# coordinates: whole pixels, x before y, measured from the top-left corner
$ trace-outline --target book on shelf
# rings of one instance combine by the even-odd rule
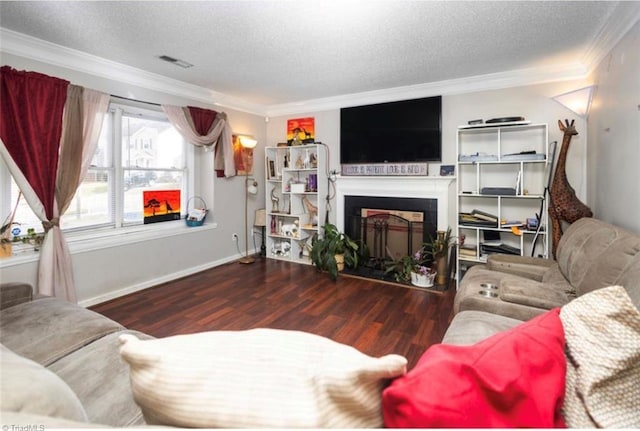
[[[474,217],[485,220],[490,221],[497,223],[498,219],[498,217],[492,214],[475,209],[473,209],[471,213]]]
[[[491,221],[479,218],[474,215],[470,213],[459,213],[459,223],[462,225],[482,227],[497,227],[498,225],[497,220]]]
[[[504,228],[511,227],[520,227],[525,226],[525,223],[521,221],[517,220],[501,220],[500,227]]]
[[[476,248],[475,246],[465,247],[467,246],[462,246],[459,248],[459,252],[460,256],[471,257],[476,257]]]
[[[521,251],[520,249],[503,243],[499,245],[489,245],[485,243],[481,243],[481,250],[483,254],[504,254],[521,255]]]

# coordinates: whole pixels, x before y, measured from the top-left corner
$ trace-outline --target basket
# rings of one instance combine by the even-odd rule
[[[205,220],[208,213],[208,209],[207,208],[206,203],[200,196],[195,196],[188,199],[186,207],[187,207],[187,213],[185,219],[187,226],[192,227],[202,226]],[[192,201],[194,201],[194,209],[196,209],[195,204],[195,200],[199,200],[202,205],[202,209],[204,210],[204,214],[201,219],[196,219],[190,218],[190,213],[189,206]]]

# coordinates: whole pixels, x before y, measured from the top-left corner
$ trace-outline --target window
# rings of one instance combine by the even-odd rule
[[[193,146],[187,145],[180,135],[169,123],[163,112],[112,104],[104,123],[97,148],[85,177],[61,220],[61,227],[66,231],[92,230],[103,227],[120,228],[143,223],[143,190],[181,189],[182,209],[183,214],[189,190],[193,183]],[[24,199],[21,198],[15,218],[23,235],[30,228],[35,228],[38,233],[43,230],[41,224]],[[17,186],[5,168],[1,180],[6,184],[10,182],[9,193],[3,193],[2,203],[13,210],[19,191]]]

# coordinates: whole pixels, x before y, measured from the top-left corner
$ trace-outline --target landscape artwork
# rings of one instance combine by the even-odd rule
[[[143,216],[144,224],[166,221],[179,220],[181,217],[181,194],[179,189],[175,190],[159,190],[143,191]]]
[[[315,121],[314,117],[307,117],[305,118],[291,119],[287,120],[287,141],[290,146],[297,142],[301,144],[313,143],[315,138],[314,135]]]

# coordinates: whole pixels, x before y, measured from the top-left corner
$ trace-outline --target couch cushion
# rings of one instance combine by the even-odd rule
[[[596,290],[579,298],[562,308],[560,316],[565,329],[567,345],[567,380],[564,413],[568,426],[578,428],[640,428],[640,313],[630,300],[623,287],[614,286]]]
[[[79,399],[67,384],[59,377],[39,364],[16,354],[4,346],[0,345],[0,373],[1,377],[0,392],[0,403],[3,411],[18,412],[28,414],[36,414],[78,421],[87,422],[87,416]]]
[[[141,410],[135,403],[131,389],[128,364],[121,360],[119,353],[120,343],[118,337],[124,333],[133,334],[142,339],[153,338],[139,332],[131,331],[123,331],[107,335],[71,353],[55,362],[48,368],[64,379],[75,392],[84,406],[89,420],[93,422],[118,427],[125,427],[144,423]]]
[[[564,284],[559,285],[542,283],[530,280],[512,279],[507,279],[501,280],[499,296],[501,300],[516,304],[520,304],[548,310],[553,308],[560,307],[569,302],[572,297],[569,293],[563,291]]]
[[[476,343],[498,333],[512,328],[522,323],[522,321],[486,312],[480,311],[468,310],[457,314],[452,321],[447,330],[442,341],[443,344],[468,345]]]
[[[50,297],[45,297],[4,309],[0,315],[0,342],[15,352],[41,364],[47,366],[71,352],[107,334],[124,329],[121,325],[99,314],[62,300]]]
[[[506,280],[524,284],[531,283],[537,283],[525,278],[497,271],[493,271],[486,269],[482,266],[473,266],[467,271],[460,284],[454,300],[454,313],[458,313],[466,310],[473,310],[484,311],[504,316],[523,321],[528,320],[547,311],[547,310],[523,304],[514,303],[503,301],[499,298],[501,284]],[[500,287],[494,293],[499,296],[491,297],[482,296],[479,292],[483,289],[481,285],[487,283]]]
[[[132,336],[122,336],[121,356],[130,364],[133,393],[136,400],[141,406],[148,423],[193,427],[275,427],[279,428],[324,427],[356,428],[382,426],[381,391],[385,380],[403,374],[406,369],[406,359],[397,355],[389,355],[379,358],[370,357],[353,348],[320,336],[302,332],[270,329],[255,329],[246,331],[222,331],[176,336],[143,342]]]
[[[504,332],[495,335],[472,346],[434,345],[425,352],[414,369],[404,376],[397,379],[383,392],[383,410],[386,427],[417,428],[443,427],[448,428],[516,428],[520,427],[549,428],[565,425],[561,415],[565,384],[564,335],[557,308]]]
[[[593,218],[583,218],[570,225],[562,237],[557,250],[557,260],[561,271],[574,288],[579,296],[599,288],[614,285],[622,285],[629,291],[635,291],[632,295],[637,299],[640,295],[640,263],[640,235],[630,232],[618,227]]]

